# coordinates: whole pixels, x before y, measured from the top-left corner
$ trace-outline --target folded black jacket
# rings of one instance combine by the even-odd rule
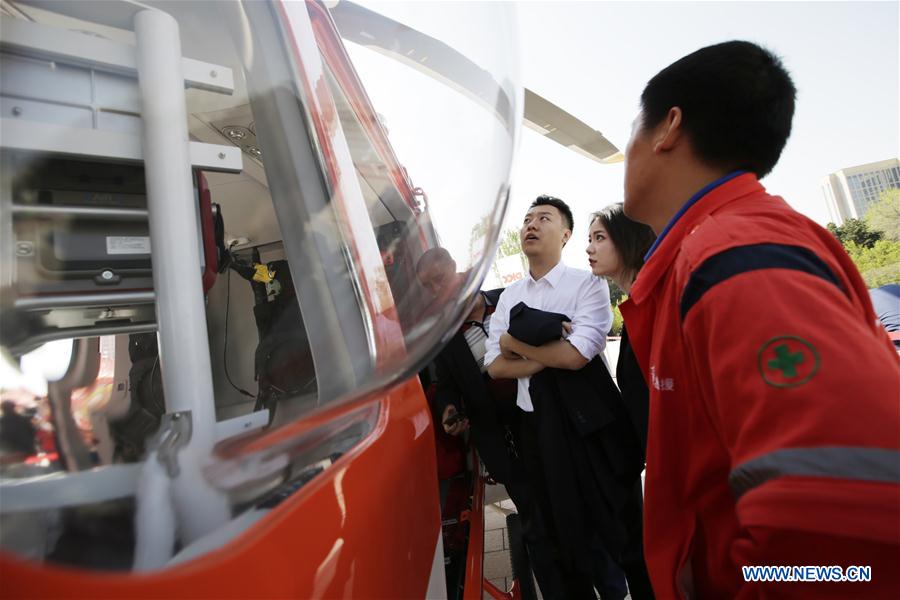
[[[563,314],[533,309],[524,302],[520,302],[510,309],[508,333],[520,341],[533,346],[537,346],[562,338],[562,325],[563,321],[572,321],[569,317]]]
[[[618,390],[601,358],[597,356],[579,371],[547,368],[531,377],[530,392],[537,423],[537,436],[546,485],[550,492],[551,516],[560,544],[561,558],[580,571],[590,571],[590,543],[597,536],[613,556],[619,556],[626,542],[628,531],[623,515],[643,466],[641,445]],[[529,337],[531,345],[540,345],[560,339],[561,320],[570,320],[564,315],[523,307],[510,316],[509,334],[518,339]]]

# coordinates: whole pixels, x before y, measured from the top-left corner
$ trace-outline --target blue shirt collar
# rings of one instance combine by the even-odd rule
[[[649,260],[668,233],[685,213],[704,196],[715,188],[746,172],[746,171],[739,170],[728,174],[712,182],[705,186],[693,195],[678,211],[664,228],[648,251],[644,258],[645,262]]]

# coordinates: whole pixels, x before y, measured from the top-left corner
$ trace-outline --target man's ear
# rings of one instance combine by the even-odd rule
[[[565,246],[568,241],[571,237],[571,230],[567,229],[565,233],[564,231],[563,238],[563,246]]]
[[[653,149],[655,153],[672,150],[677,144],[682,136],[682,110],[677,106],[669,109],[665,119],[658,125],[654,134],[654,142]]]

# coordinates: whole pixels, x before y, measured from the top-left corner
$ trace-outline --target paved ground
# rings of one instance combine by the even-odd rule
[[[506,528],[505,515],[491,505],[486,505],[484,516],[485,525],[483,574],[485,578],[502,590],[508,590],[512,580],[512,570],[509,553],[509,545]],[[505,500],[500,504],[503,509],[515,511],[515,507],[511,500]],[[485,593],[484,600],[490,600],[491,596]]]

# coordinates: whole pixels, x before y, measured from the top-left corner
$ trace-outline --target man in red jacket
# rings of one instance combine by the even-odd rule
[[[863,280],[837,241],[826,231],[766,191],[758,180],[774,167],[790,133],[795,94],[794,84],[776,56],[748,42],[730,42],[701,49],[670,65],[648,82],[626,151],[625,210],[629,217],[651,226],[659,235],[622,311],[651,392],[645,504],[645,553],[654,589],[660,598],[900,597],[900,363],[874,313]],[[746,567],[798,567],[775,570],[750,570]]]

